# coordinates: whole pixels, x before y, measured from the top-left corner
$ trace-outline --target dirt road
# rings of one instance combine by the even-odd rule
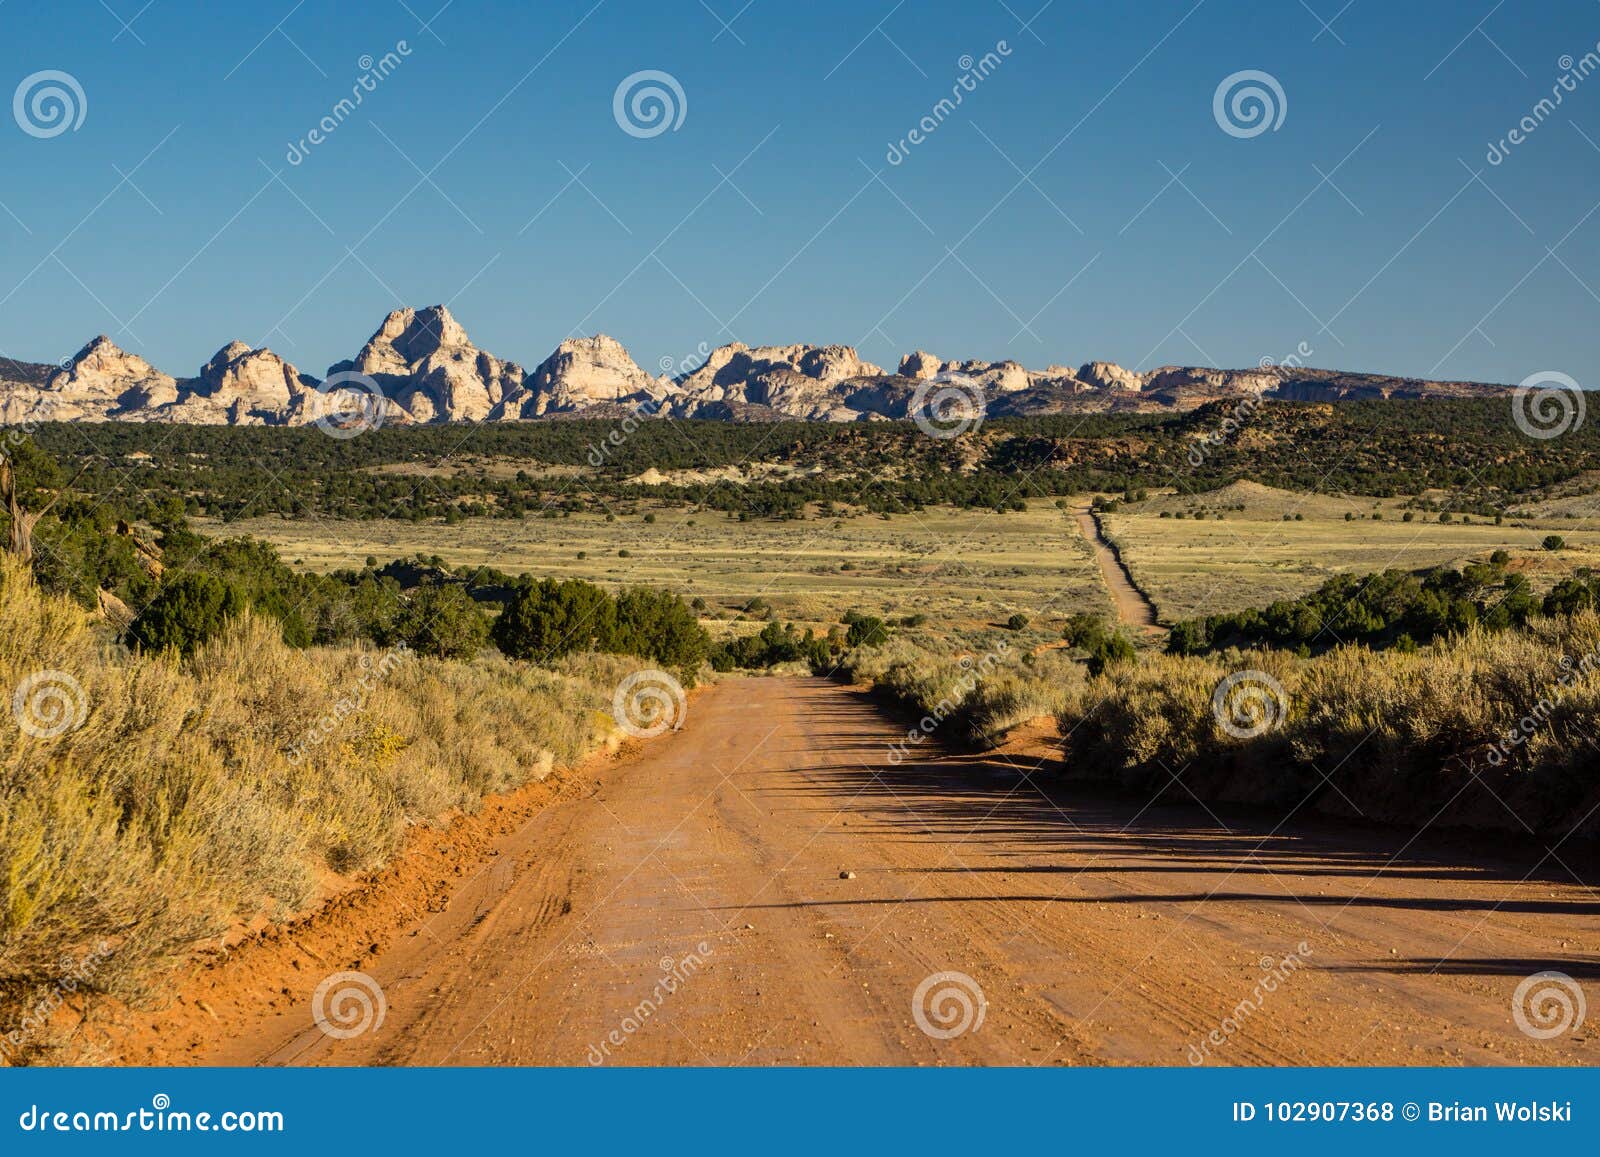
[[[1131,576],[1111,545],[1104,537],[1096,520],[1089,507],[1083,506],[1073,509],[1080,532],[1093,551],[1121,622],[1138,630],[1153,633],[1159,630],[1156,609],[1149,599],[1134,583]]]
[[[1525,882],[1533,861],[1474,859],[1398,833],[1271,825],[1200,809],[1091,798],[1047,788],[1049,769],[1014,754],[886,762],[896,728],[864,694],[820,679],[774,678],[727,681],[694,700],[686,728],[603,772],[591,795],[557,802],[507,839],[442,910],[360,965],[384,990],[383,1023],[342,1039],[312,1024],[310,993],[332,960],[296,982],[293,1007],[251,1025],[219,1024],[222,1038],[192,1058],[207,1063],[392,1064],[809,1064],[1376,1063],[1598,1063],[1593,1026],[1536,1041],[1513,1023],[1512,994],[1529,973],[1558,968],[1592,990],[1600,976],[1600,903],[1551,860]],[[939,973],[961,974],[932,982],[920,1024],[912,1006],[919,987]]]

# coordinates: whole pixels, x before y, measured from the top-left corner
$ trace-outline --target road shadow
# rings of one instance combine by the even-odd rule
[[[1498,833],[1426,832],[1290,812],[1185,801],[1168,794],[1143,800],[1064,780],[1061,759],[1047,750],[963,754],[937,748],[931,739],[911,747],[911,756],[893,760],[887,739],[863,736],[863,715],[883,713],[882,701],[861,688],[847,688],[847,696],[817,703],[801,785],[772,789],[789,798],[780,804],[821,824],[837,814],[851,831],[889,840],[943,841],[962,850],[958,861],[940,867],[893,870],[993,878],[996,902],[1130,904],[1292,903],[1315,908],[1600,917],[1600,889],[1573,898],[1571,884],[1592,885],[1599,878],[1594,850],[1576,842],[1559,846]],[[1151,882],[1124,895],[1062,896],[1061,880],[1096,873]],[[1188,874],[1220,881],[1216,887],[1171,887]],[[904,900],[843,900],[839,903],[941,903],[939,896]],[[1453,889],[1422,888],[1405,895],[1405,882],[1461,884]],[[1037,891],[1005,887],[1019,880],[1037,881]],[[1581,972],[1596,966],[1577,958],[1569,963]],[[1558,896],[1539,884],[1558,884],[1568,889]],[[1382,962],[1383,967],[1398,971],[1402,962]]]

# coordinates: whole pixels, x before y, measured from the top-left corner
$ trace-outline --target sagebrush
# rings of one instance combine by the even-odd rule
[[[55,990],[67,965],[104,949],[85,987],[137,1003],[154,973],[245,919],[294,913],[312,903],[328,873],[350,873],[380,866],[400,845],[407,826],[475,806],[487,793],[509,790],[617,739],[610,713],[612,690],[637,660],[575,653],[548,670],[487,656],[455,662],[361,648],[290,648],[276,623],[245,614],[189,656],[132,654],[114,644],[111,633],[73,601],[41,592],[22,568],[0,559],[0,688],[10,691],[42,675],[83,722],[57,735],[31,735],[9,716],[0,731],[0,1025],[9,1030]],[[53,1043],[40,1034],[23,1043],[36,1053]]]

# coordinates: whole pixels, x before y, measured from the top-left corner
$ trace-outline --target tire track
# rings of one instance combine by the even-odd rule
[[[593,794],[566,798],[504,842],[493,868],[461,884],[447,909],[361,966],[383,985],[389,1013],[379,1028],[348,1040],[324,1038],[301,1004],[194,1057],[202,1061],[310,1064],[1185,1064],[1194,1043],[1226,1029],[1209,1064],[1595,1063],[1597,1041],[1577,1033],[1535,1042],[1512,1026],[1508,1000],[1520,978],[1545,967],[1587,978],[1600,973],[1600,908],[1585,889],[1549,878],[1518,885],[1526,866],[1421,847],[1397,864],[1386,833],[1321,825],[1281,831],[1247,816],[1223,824],[1198,808],[1083,797],[1051,786],[1046,768],[1025,779],[1005,770],[1026,756],[952,756],[931,749],[897,766],[886,761],[896,728],[863,693],[820,678],[730,679],[694,699],[686,729],[603,771]],[[980,997],[968,1029],[946,1038],[926,1031],[912,1002],[926,980],[958,972]],[[1257,1002],[1262,965],[1304,941],[1313,949],[1300,969]],[[1528,900],[1478,918],[1509,891]]]

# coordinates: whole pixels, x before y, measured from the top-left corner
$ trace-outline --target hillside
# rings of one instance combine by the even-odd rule
[[[1491,517],[1552,497],[1585,470],[1600,470],[1600,425],[1588,423],[1552,440],[1528,438],[1510,421],[1508,398],[1326,402],[1272,402],[1255,408],[1247,425],[1219,442],[1214,435],[1234,407],[1224,400],[1191,410],[995,418],[955,438],[932,438],[908,421],[746,423],[697,419],[640,422],[625,426],[581,413],[564,420],[386,426],[352,438],[327,437],[319,428],[111,422],[95,427],[90,445],[75,422],[42,422],[31,428],[32,440],[47,453],[84,469],[75,489],[86,495],[131,497],[137,518],[176,498],[194,515],[227,520],[271,514],[354,518],[555,517],[641,499],[725,511],[736,517],[829,517],[832,508],[896,514],[938,504],[1005,510],[1032,499],[1144,489],[1168,493],[1172,514],[1255,503],[1204,496],[1241,479],[1292,492],[1413,498],[1418,509]],[[1304,511],[1277,498],[1278,514]]]

